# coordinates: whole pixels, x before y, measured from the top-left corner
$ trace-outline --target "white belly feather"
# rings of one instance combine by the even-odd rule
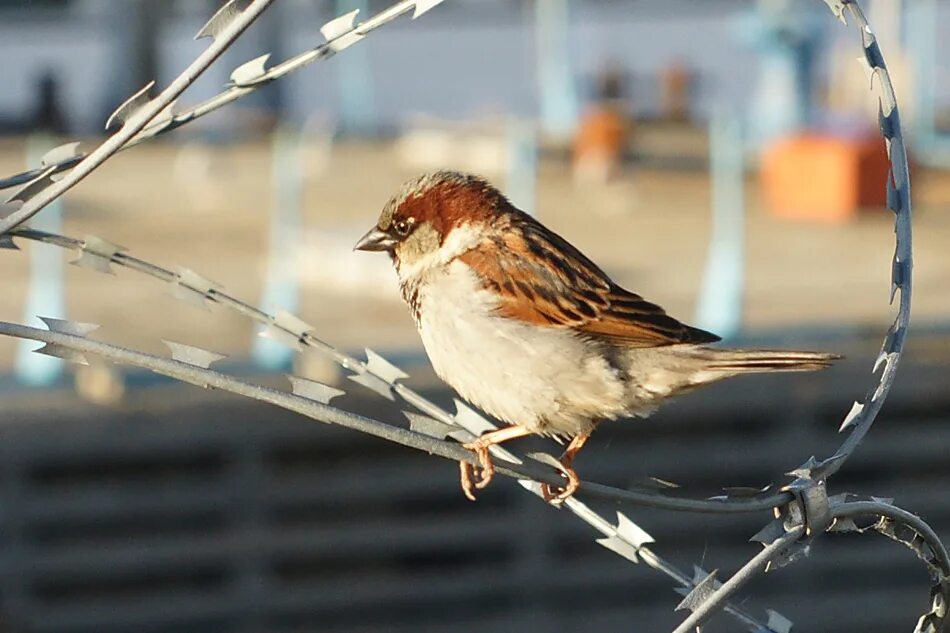
[[[502,421],[526,426],[535,432],[570,436],[589,431],[594,422],[630,412],[627,390],[617,371],[604,360],[586,348],[574,334],[566,330],[533,326],[496,316],[493,311],[496,306],[494,297],[479,285],[474,275],[465,264],[455,261],[443,272],[430,274],[418,287],[419,329],[424,346],[437,374],[467,400]]]

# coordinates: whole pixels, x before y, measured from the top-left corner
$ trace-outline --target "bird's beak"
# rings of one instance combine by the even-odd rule
[[[367,251],[389,251],[393,249],[397,242],[390,234],[374,227],[365,234],[354,246],[352,250]]]

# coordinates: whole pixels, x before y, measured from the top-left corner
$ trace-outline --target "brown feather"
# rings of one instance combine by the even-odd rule
[[[528,323],[549,327],[569,328],[583,334],[606,339],[630,347],[650,347],[684,343],[708,343],[720,340],[716,335],[686,325],[667,315],[662,308],[613,283],[605,273],[569,243],[528,216],[511,207],[508,212],[494,217],[494,227],[504,236],[478,246],[459,257],[479,275],[485,286],[501,295],[500,315]]]

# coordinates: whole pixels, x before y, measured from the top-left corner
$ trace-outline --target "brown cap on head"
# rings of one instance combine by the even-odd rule
[[[355,246],[355,250],[380,251],[391,251],[418,226],[425,225],[437,235],[440,241],[456,226],[479,217],[487,219],[496,214],[499,209],[511,205],[502,193],[488,182],[478,176],[452,171],[443,170],[423,174],[406,182],[384,207],[376,225]]]

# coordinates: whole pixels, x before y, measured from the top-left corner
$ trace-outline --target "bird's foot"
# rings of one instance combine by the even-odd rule
[[[568,460],[561,460],[562,469],[561,473],[567,481],[566,485],[559,487],[544,483],[541,486],[541,490],[544,500],[549,503],[560,504],[573,495],[578,489],[580,485],[580,479],[569,463],[563,463]]]
[[[567,481],[566,485],[560,488],[547,484],[542,484],[541,490],[544,500],[549,503],[560,504],[575,493],[580,485],[580,480],[573,468],[574,459],[586,443],[590,436],[590,432],[575,436],[559,460],[561,473]]]
[[[493,443],[480,438],[474,441],[464,444],[463,447],[476,453],[479,463],[478,468],[466,461],[460,461],[460,479],[463,492],[468,499],[475,502],[475,489],[484,489],[491,481],[494,475],[495,469],[488,449]],[[472,480],[477,471],[477,480]]]

